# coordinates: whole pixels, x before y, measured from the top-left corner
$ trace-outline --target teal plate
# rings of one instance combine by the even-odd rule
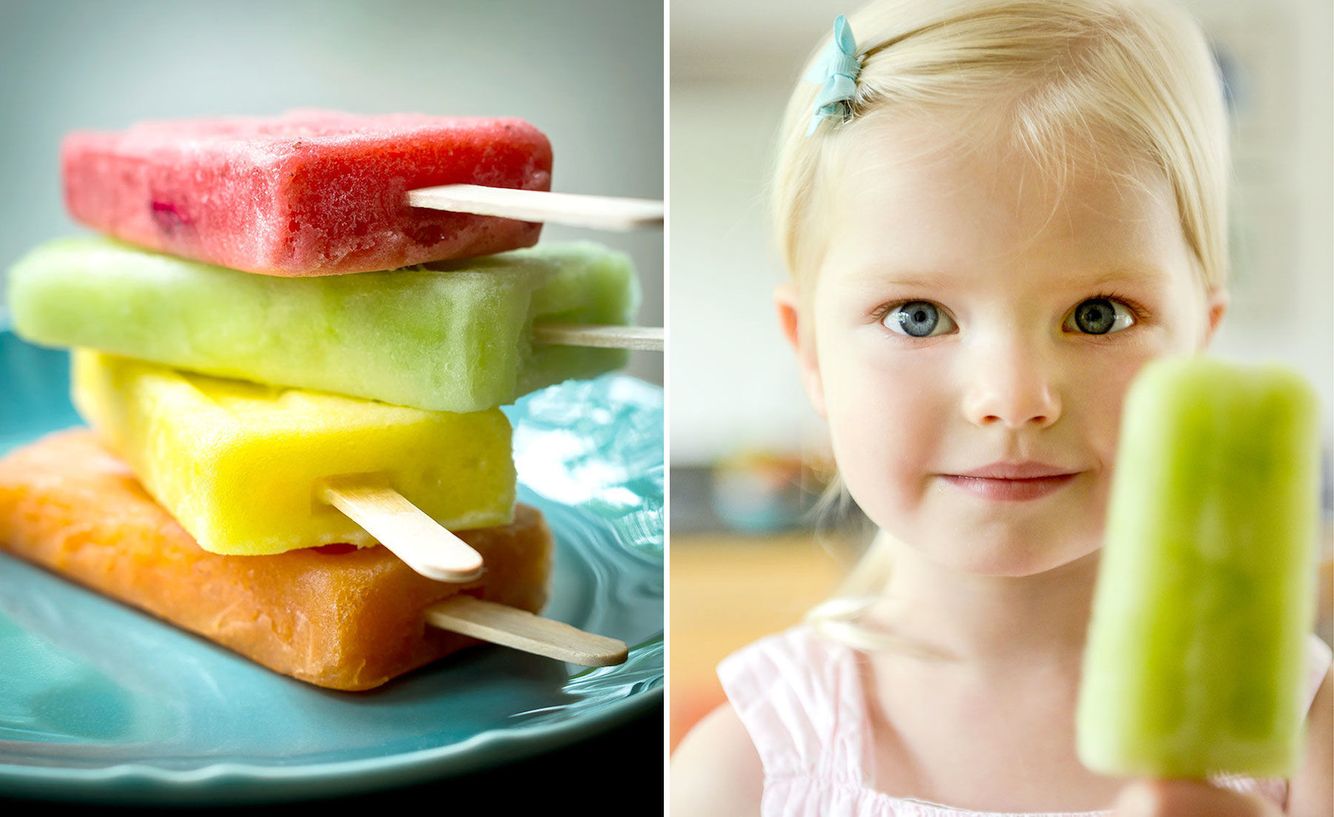
[[[663,402],[660,388],[615,374],[591,381],[571,382],[532,394],[507,411],[514,425],[520,499],[543,510],[558,542],[549,602],[544,615],[623,640],[632,647],[625,665],[591,670],[496,647],[471,649],[367,693],[327,691],[281,676],[208,642],[11,557],[0,556],[0,794],[89,801],[187,804],[256,803],[363,792],[470,772],[556,748],[661,705],[663,681]],[[67,354],[33,347],[0,328],[0,454],[50,431],[80,423],[67,398]]]

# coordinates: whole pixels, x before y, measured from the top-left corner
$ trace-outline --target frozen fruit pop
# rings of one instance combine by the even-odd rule
[[[324,687],[342,690],[365,690],[473,643],[473,639],[426,625],[427,608],[461,593],[535,613],[543,606],[551,566],[552,538],[539,512],[520,504],[510,525],[461,533],[485,557],[487,569],[481,580],[465,585],[440,583],[418,576],[382,547],[362,549],[339,545],[262,557],[221,556],[201,549],[171,516],[146,494],[128,467],[110,453],[84,428],[55,434],[0,458],[0,548],[221,644],[273,670]]]
[[[1079,757],[1088,768],[1107,774],[1202,778],[1219,773],[1288,776],[1297,768],[1303,724],[1303,643],[1314,616],[1318,472],[1317,399],[1299,376],[1275,366],[1247,368],[1205,358],[1158,360],[1141,373],[1127,394],[1099,577],[1094,600],[1077,715]]]
[[[473,412],[509,403],[528,391],[567,379],[593,376],[625,365],[627,351],[538,344],[530,336],[534,321],[579,324],[626,324],[638,305],[639,289],[628,257],[592,243],[548,245],[441,267],[321,278],[288,279],[254,275],[141,250],[101,238],[83,237],[50,242],[33,250],[10,270],[9,303],[16,332],[30,341],[51,346],[83,346],[217,376],[313,389],[437,411]]]
[[[507,524],[511,520],[516,484],[509,423],[498,409],[472,413],[431,412],[320,393],[193,375],[144,362],[86,350],[74,351],[72,371],[74,405],[112,451],[127,461],[146,488],[208,552],[236,555],[263,555],[335,543],[370,546],[377,540],[335,508],[321,501],[321,486],[327,479],[354,475],[382,480],[445,529],[453,531]]]
[[[434,185],[472,184],[490,187],[549,190],[552,156],[548,139],[522,120],[441,117],[410,114],[358,116],[335,112],[303,110],[277,117],[145,122],[118,132],[73,132],[62,142],[61,158],[66,204],[75,219],[94,229],[149,248],[236,269],[281,276],[327,275],[389,269],[435,260],[487,255],[536,244],[541,224],[410,207],[406,191]]]

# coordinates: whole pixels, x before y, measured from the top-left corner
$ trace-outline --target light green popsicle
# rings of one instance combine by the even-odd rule
[[[1077,715],[1079,756],[1086,767],[1105,774],[1201,778],[1220,773],[1287,776],[1298,768],[1304,720],[1303,679],[1304,642],[1314,619],[1319,452],[1316,396],[1299,376],[1277,366],[1244,367],[1202,358],[1157,360],[1142,371],[1127,394],[1099,577],[1095,594]]]
[[[590,377],[625,365],[625,350],[536,345],[530,339],[533,322],[625,325],[631,321],[640,295],[629,257],[593,243],[552,244],[468,261],[402,270],[309,278],[283,278],[252,274],[150,252],[96,236],[50,241],[29,253],[10,270],[9,304],[17,334],[40,345],[87,347],[221,377],[330,392],[434,411],[474,412],[509,403],[529,391],[569,378]]]

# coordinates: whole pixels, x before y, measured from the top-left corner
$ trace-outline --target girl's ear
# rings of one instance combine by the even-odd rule
[[[800,297],[795,285],[786,282],[777,288],[774,295],[774,300],[781,326],[796,355],[804,387],[815,410],[822,418],[826,416],[822,382],[811,328],[802,316]]]
[[[1228,291],[1220,286],[1210,290],[1207,294],[1207,304],[1208,322],[1203,340],[1202,349],[1207,349],[1210,345],[1230,303],[1230,296]]]

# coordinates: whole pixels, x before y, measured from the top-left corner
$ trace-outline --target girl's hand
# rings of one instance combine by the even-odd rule
[[[1271,803],[1256,796],[1217,788],[1203,781],[1185,780],[1141,780],[1130,784],[1122,790],[1113,810],[1113,817],[1284,817],[1283,813]]]

